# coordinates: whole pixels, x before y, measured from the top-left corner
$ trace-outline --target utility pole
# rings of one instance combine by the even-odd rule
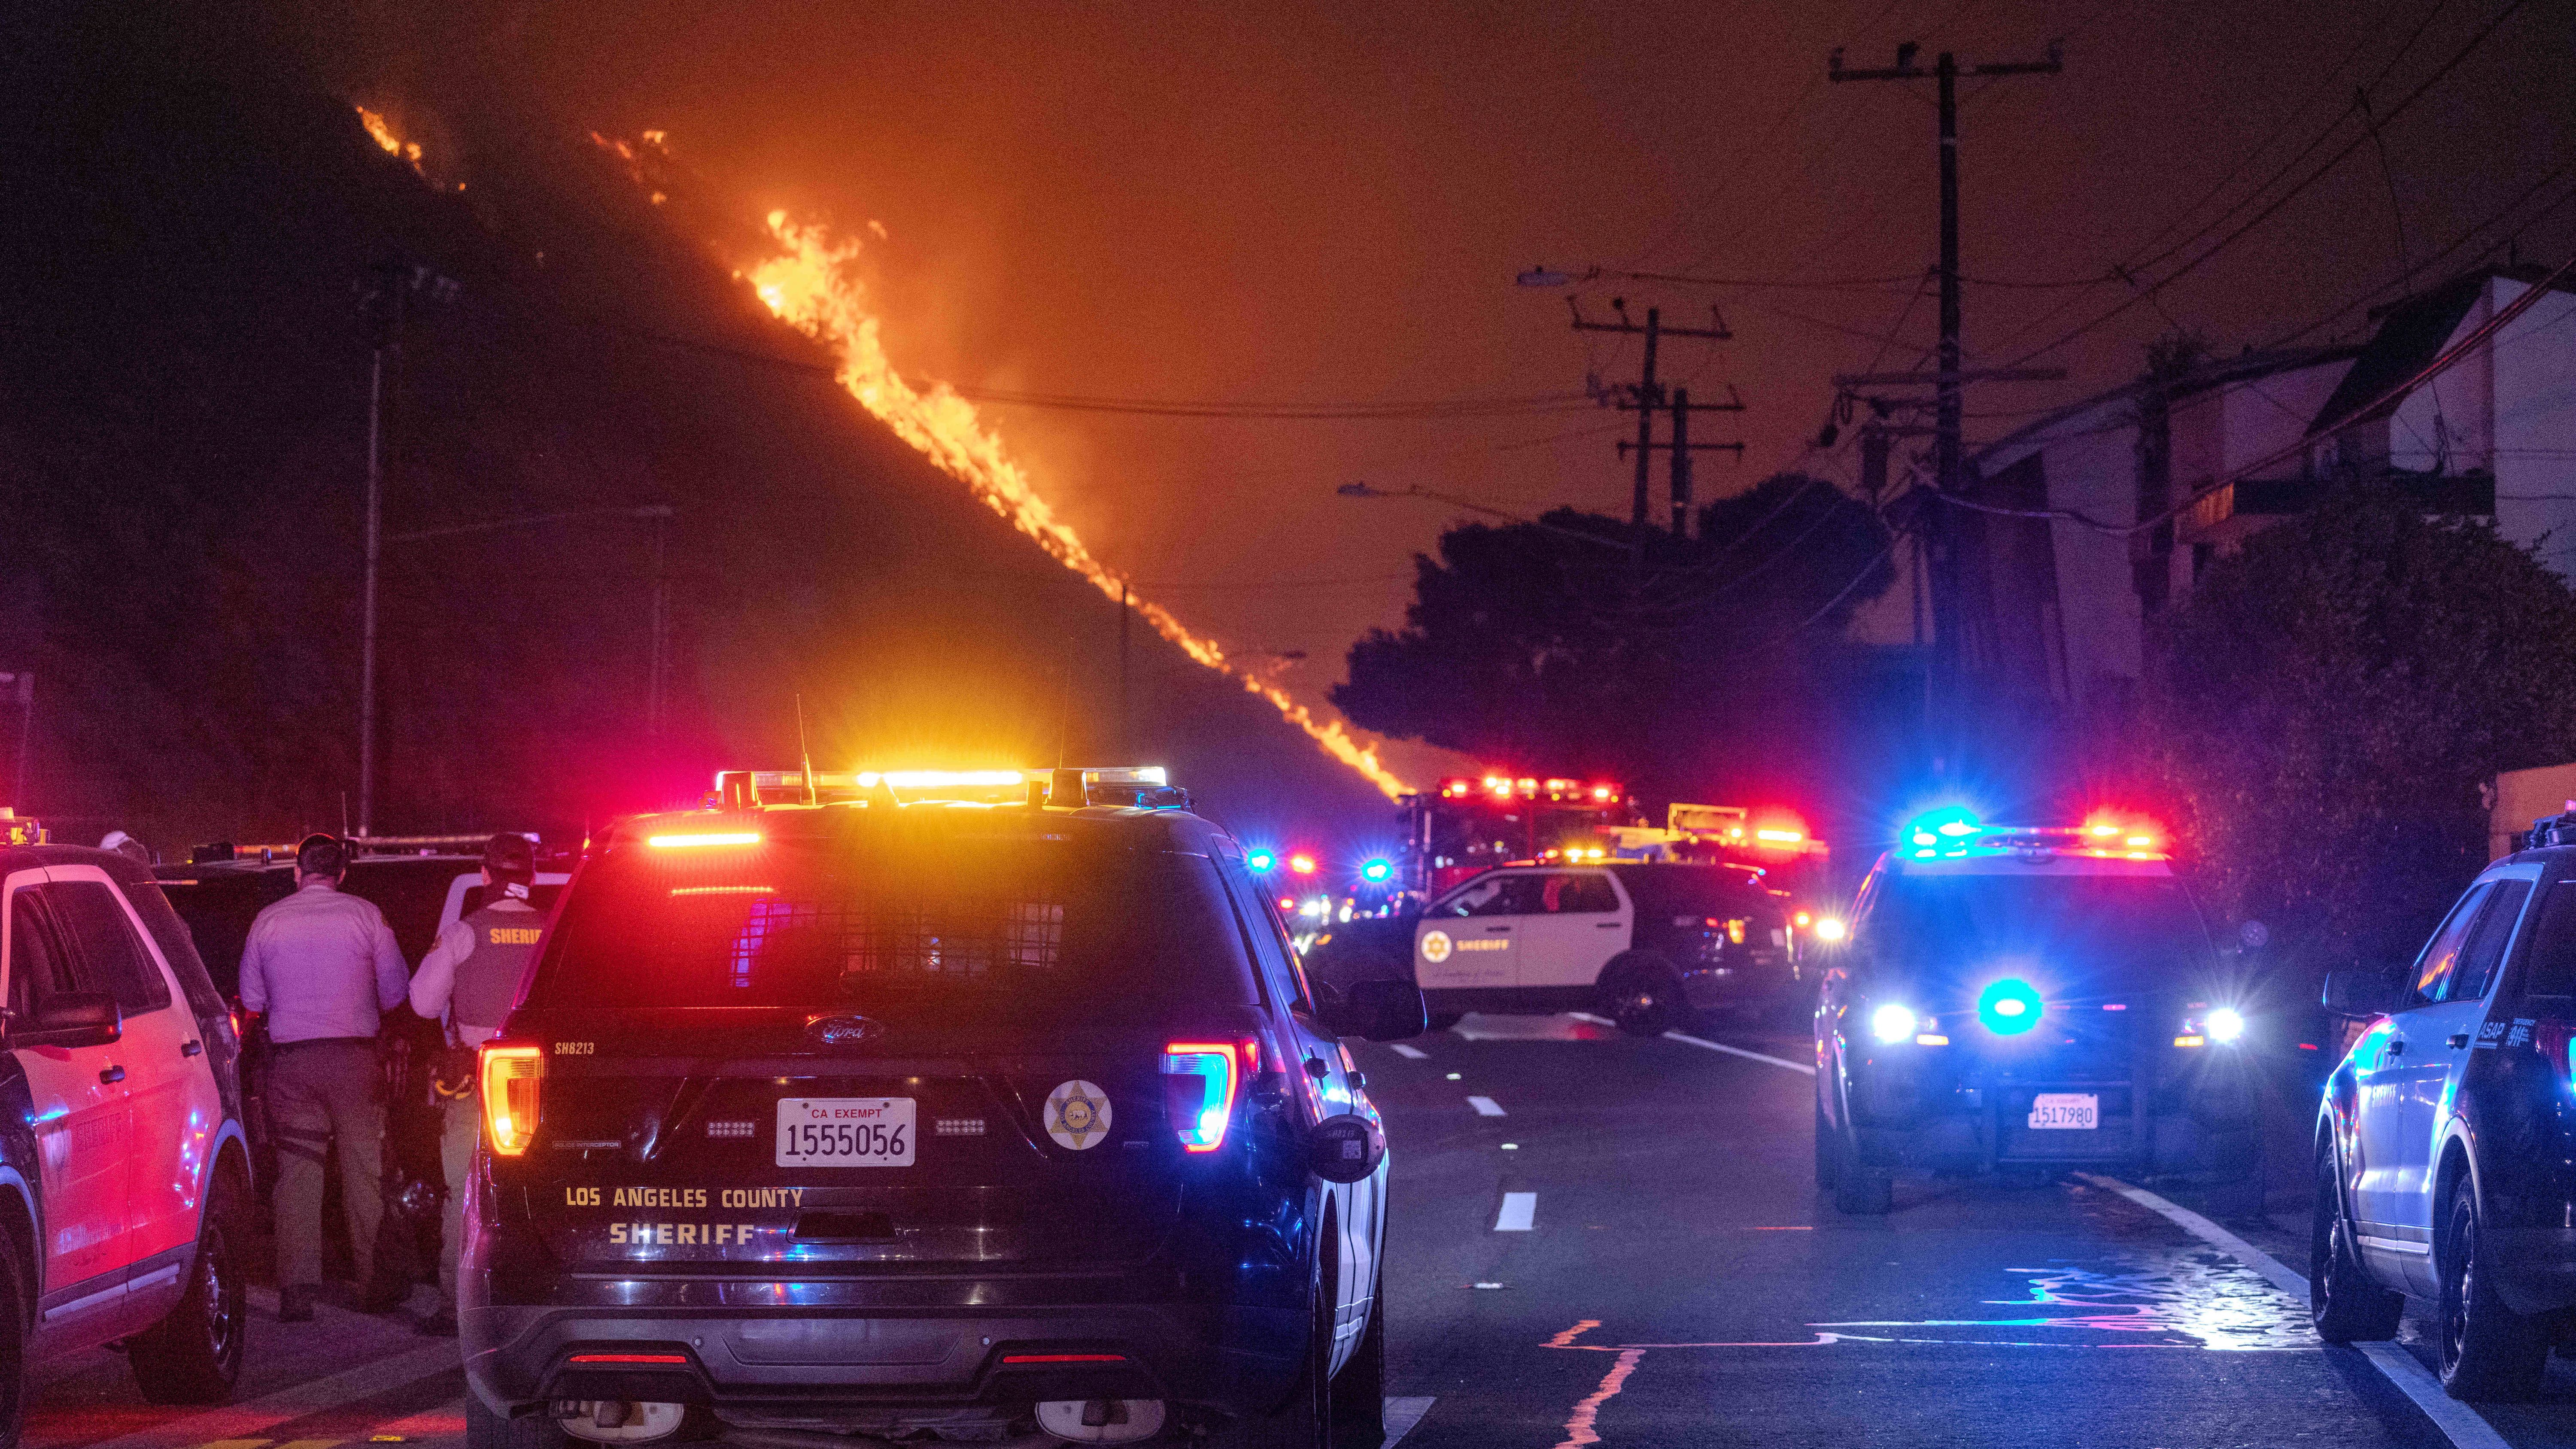
[[[1663,336],[1728,340],[1733,336],[1713,307],[1712,326],[1705,328],[1664,327],[1660,322],[1660,308],[1649,308],[1642,326],[1629,318],[1623,297],[1611,300],[1618,322],[1593,321],[1583,316],[1578,299],[1569,298],[1574,330],[1640,335],[1645,339],[1640,382],[1625,391],[1618,407],[1639,413],[1637,439],[1619,443],[1619,456],[1636,455],[1632,504],[1632,527],[1642,532],[1649,522],[1651,453],[1671,446],[1653,442],[1653,415],[1672,407],[1657,379],[1658,345]],[[1695,405],[1699,411],[1743,411],[1743,404],[1730,387],[1729,403]],[[1688,465],[1677,462],[1676,487],[1687,496]],[[1742,444],[1700,444],[1699,449],[1732,448],[1741,455]],[[1675,417],[1686,416],[1691,404],[1675,410]],[[1676,458],[1687,457],[1687,449],[1676,454]],[[1677,515],[1676,532],[1683,531]]]
[[[34,702],[35,676],[31,670],[0,671],[0,686],[15,695],[20,718],[12,780],[12,791],[6,802],[13,809],[23,812],[27,810],[26,783],[34,726]]]
[[[2062,46],[2052,41],[2045,61],[1990,63],[1961,68],[1952,52],[1941,52],[1929,72],[1916,64],[1917,42],[1900,43],[1893,68],[1847,71],[1839,46],[1829,54],[1828,79],[1833,82],[1935,80],[1938,100],[1939,218],[1939,338],[1935,378],[1935,490],[1946,496],[1962,491],[1962,385],[1972,377],[1962,369],[1958,167],[1957,82],[1961,75],[1979,78],[2058,73],[2062,70]],[[1958,590],[1956,534],[1945,508],[1925,515],[1923,541],[1931,578],[1933,609],[1933,728],[1936,755],[1947,755],[1959,688],[1962,613]]]
[[[377,264],[359,284],[362,309],[373,330],[364,506],[358,815],[355,834],[362,839],[372,833],[379,569],[382,541],[382,498],[386,448],[388,364],[397,360],[409,296],[423,291],[442,301],[454,298],[459,284],[399,255]]]
[[[1120,583],[1118,646],[1119,673],[1118,758],[1123,761],[1135,758],[1131,730],[1130,683],[1130,617],[1132,613],[1132,596],[1129,584],[1123,578]]]
[[[1688,513],[1692,498],[1691,453],[1698,451],[1732,451],[1740,461],[1746,445],[1742,442],[1691,442],[1688,436],[1688,416],[1693,412],[1743,412],[1745,405],[1730,384],[1727,402],[1692,404],[1686,387],[1674,389],[1668,407],[1671,415],[1672,441],[1664,443],[1645,441],[1633,444],[1623,440],[1618,447],[1623,457],[1633,448],[1639,453],[1641,474],[1645,457],[1656,450],[1670,453],[1670,476],[1672,531],[1677,538],[1688,537]],[[1642,415],[1652,410],[1640,409]]]

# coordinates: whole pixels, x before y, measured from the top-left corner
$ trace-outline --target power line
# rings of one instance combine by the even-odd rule
[[[2270,218],[2370,140],[2371,132],[2365,130],[2281,195],[2211,245],[2161,277],[2140,287],[2132,296],[2050,342],[2013,358],[2005,367],[2019,366],[2046,354],[2111,321],[2203,265]],[[2513,0],[2385,115],[2391,121],[2406,111],[2475,51],[2491,34],[2522,7],[2524,0]],[[2171,257],[2186,242],[2162,254]]]
[[[1193,418],[1261,420],[1407,420],[1519,415],[1592,410],[1601,404],[1587,393],[1561,393],[1514,397],[1455,398],[1388,402],[1262,403],[1138,399],[1027,392],[936,384],[967,400],[1002,406]]]

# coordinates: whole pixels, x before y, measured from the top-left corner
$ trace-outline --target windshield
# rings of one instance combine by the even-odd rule
[[[565,903],[530,992],[530,1006],[657,1008],[750,1007],[865,1014],[892,1026],[954,1035],[1103,1025],[1170,1007],[1241,1005],[1257,1001],[1240,930],[1208,859],[1032,835],[963,837],[951,832],[875,831],[733,849],[619,850],[591,865]]]
[[[1932,980],[1955,985],[1992,970],[2007,969],[2033,978],[2047,995],[2075,996],[2186,987],[2204,981],[2218,964],[2202,920],[2181,882],[2170,877],[2035,875],[1897,876],[1887,881],[1867,927],[1882,958]]]

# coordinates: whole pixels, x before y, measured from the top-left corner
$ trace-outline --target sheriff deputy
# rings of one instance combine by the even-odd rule
[[[495,1035],[511,1007],[540,935],[542,919],[529,900],[534,873],[533,847],[524,835],[500,833],[488,840],[481,864],[486,903],[443,930],[409,985],[409,1000],[415,1012],[426,1019],[443,1021],[450,1048],[467,1054]],[[463,1228],[463,1207],[481,1121],[479,1083],[469,1057],[437,1074],[444,1105],[442,1156],[447,1193],[443,1219],[440,1265],[441,1306],[420,1328],[425,1334],[455,1336],[457,1271]]]

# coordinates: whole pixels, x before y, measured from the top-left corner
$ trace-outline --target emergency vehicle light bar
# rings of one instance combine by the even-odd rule
[[[865,800],[894,805],[927,801],[1080,805],[1187,806],[1187,793],[1172,787],[1162,766],[1097,766],[1043,769],[809,771],[798,769],[718,771],[708,804],[715,808],[736,809]]]

